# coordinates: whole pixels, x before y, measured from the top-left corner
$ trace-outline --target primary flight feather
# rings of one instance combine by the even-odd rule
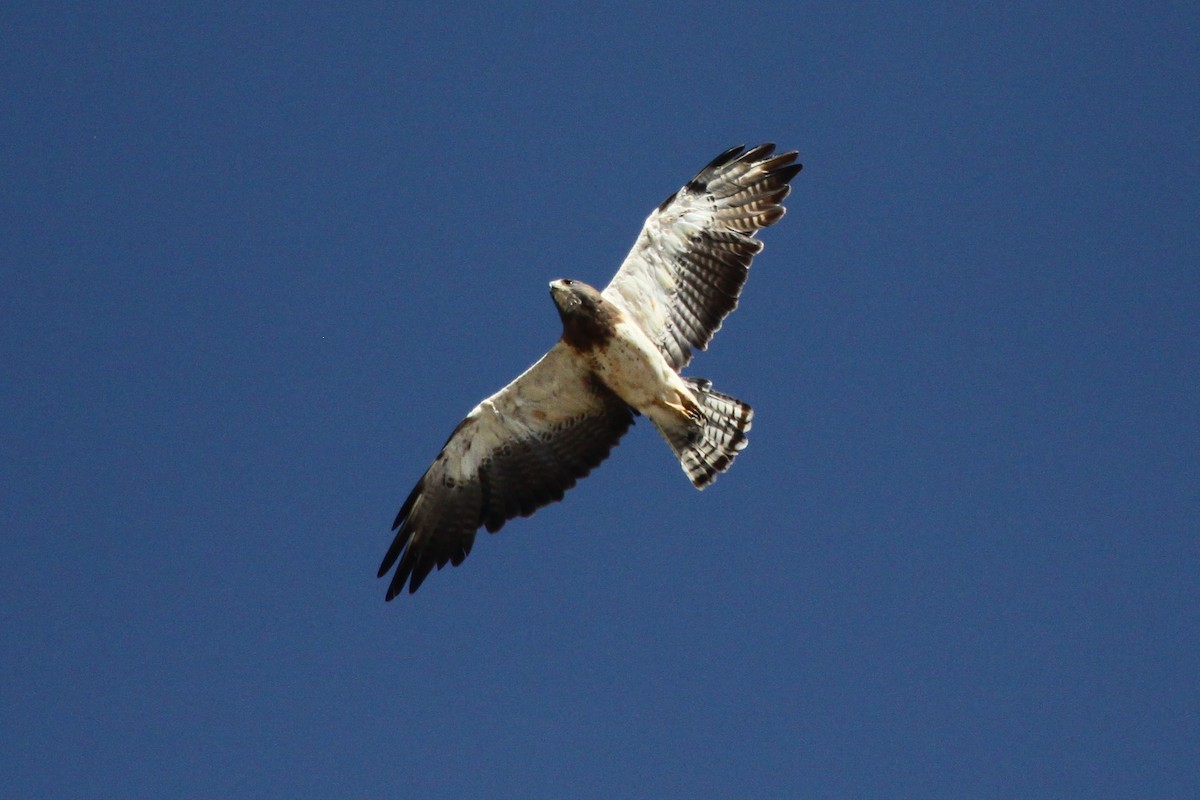
[[[379,568],[380,578],[396,567],[385,598],[390,601],[406,587],[414,593],[435,566],[459,565],[470,551],[479,527],[495,533],[513,516],[526,516],[556,500],[606,458],[639,413],[658,428],[696,488],[703,489],[728,467],[745,445],[753,414],[749,405],[713,390],[709,381],[678,374],[691,360],[693,348],[703,350],[736,304],[752,259],[764,246],[753,234],[781,219],[791,179],[802,169],[795,152],[774,155],[774,144],[733,148],[721,154],[650,214],[625,261],[603,292],[573,279],[551,281],[550,292],[564,325],[561,339],[546,355],[503,389],[482,401],[460,423],[400,509],[393,526],[396,535]]]

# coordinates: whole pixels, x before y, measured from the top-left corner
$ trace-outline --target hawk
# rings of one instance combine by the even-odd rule
[[[385,598],[390,601],[406,587],[414,593],[433,569],[463,563],[481,526],[494,533],[515,516],[529,516],[542,506],[562,499],[564,492],[602,462],[639,414],[648,418],[660,432],[696,489],[703,489],[729,467],[745,445],[753,414],[749,405],[713,389],[708,380],[679,375],[697,349],[704,350],[726,316],[735,308],[752,260],[764,245],[753,234],[781,219],[790,182],[801,170],[796,151],[775,155],[773,143],[747,149],[742,145],[723,152],[649,215],[632,249],[603,292],[574,279],[558,279],[548,285],[564,327],[561,339],[543,357],[507,386],[478,404],[456,428],[401,508],[392,527],[396,534],[379,568],[380,578],[396,567]]]

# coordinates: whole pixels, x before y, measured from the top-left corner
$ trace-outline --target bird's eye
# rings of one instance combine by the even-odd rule
[[[572,286],[575,282],[571,279],[564,279],[563,281],[564,285],[568,286]]]

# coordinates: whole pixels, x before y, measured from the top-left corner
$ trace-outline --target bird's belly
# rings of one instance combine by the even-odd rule
[[[659,351],[641,331],[624,324],[617,327],[616,334],[605,346],[590,353],[589,364],[596,376],[628,404],[644,413],[650,407],[663,400],[677,396],[680,391],[687,393],[686,387]]]

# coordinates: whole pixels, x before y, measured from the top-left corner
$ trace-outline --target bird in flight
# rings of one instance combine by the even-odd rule
[[[656,426],[696,488],[703,489],[727,469],[745,445],[753,414],[749,405],[713,389],[709,381],[678,374],[691,360],[693,348],[703,350],[737,303],[753,257],[764,245],[753,234],[777,222],[786,213],[782,203],[801,168],[795,151],[776,155],[773,143],[747,149],[742,145],[723,152],[649,215],[633,247],[603,292],[574,279],[551,281],[549,291],[563,323],[562,338],[537,362],[501,390],[479,403],[459,424],[400,509],[393,526],[396,535],[379,568],[379,578],[396,568],[385,597],[390,601],[406,587],[414,593],[434,567],[459,566],[470,552],[479,528],[495,533],[510,519],[562,499],[564,492],[601,463],[640,413]]]

